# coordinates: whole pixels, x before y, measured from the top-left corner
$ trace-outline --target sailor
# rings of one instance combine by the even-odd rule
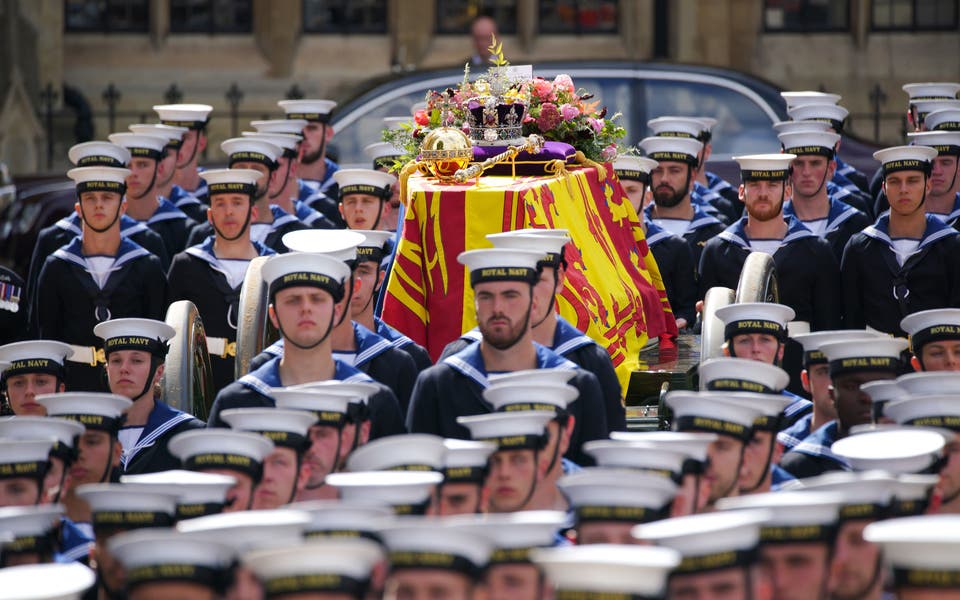
[[[494,443],[468,440],[444,439],[445,451],[442,470],[443,480],[438,489],[436,504],[437,508],[436,513],[441,516],[450,516],[460,514],[480,514],[487,503],[484,499],[484,485],[489,469],[489,457],[497,449]]]
[[[30,340],[0,346],[0,365],[4,366],[0,380],[0,387],[5,397],[5,404],[14,415],[23,416],[45,416],[45,408],[35,401],[36,395],[65,392],[64,377],[64,361],[73,352],[67,344],[50,340]]]
[[[332,473],[327,476],[327,484],[338,490],[340,502],[346,505],[361,504],[371,504],[387,507],[397,516],[425,516],[435,495],[436,487],[443,479],[440,473],[429,471],[374,471],[372,472],[350,472]]]
[[[250,200],[257,209],[256,218],[251,213],[249,222],[250,239],[281,253],[288,251],[281,240],[286,233],[308,228],[293,215],[288,213],[275,204],[270,203],[269,193],[279,177],[277,160],[282,153],[282,149],[274,144],[252,137],[229,139],[221,143],[221,148],[228,157],[230,169],[256,170],[260,175]],[[208,221],[195,227],[190,234],[188,245],[193,246],[201,243],[214,233],[213,224]]]
[[[617,156],[617,158],[613,163],[614,170],[624,192],[627,196],[637,215],[641,217],[649,201],[647,194],[650,187],[651,177],[650,172],[657,168],[657,161],[644,157],[628,154]]]
[[[742,510],[673,518],[634,527],[631,534],[640,541],[675,550],[683,556],[682,561],[672,572],[668,585],[670,598],[703,598],[720,596],[730,600],[750,600],[756,597],[766,581],[758,560],[761,527],[770,514],[762,510]]]
[[[377,230],[383,228],[385,218],[392,209],[389,200],[392,195],[393,186],[397,183],[396,177],[388,173],[371,169],[340,169],[332,176],[339,188],[339,210],[343,220],[348,228],[360,230]]]
[[[239,303],[243,282],[251,260],[258,256],[269,256],[276,253],[262,243],[250,240],[250,223],[257,219],[258,209],[254,204],[256,182],[261,174],[251,169],[221,169],[205,171],[209,192],[210,206],[208,213],[213,235],[175,256],[167,275],[171,302],[188,299],[195,305],[203,321],[212,369],[214,390],[219,391],[235,379],[236,333],[240,320]]]
[[[268,197],[271,203],[278,206],[287,213],[295,215],[303,224],[309,227],[321,229],[337,228],[335,224],[321,214],[298,199],[299,187],[299,180],[297,176],[298,157],[300,144],[303,138],[301,134],[249,132],[245,131],[241,134],[247,138],[257,139],[276,145],[282,149],[281,155],[277,157],[277,172],[280,176],[271,180],[271,184],[268,190]]]
[[[960,108],[948,108],[934,111],[927,114],[925,121],[926,131],[949,131],[953,132],[960,131]]]
[[[859,387],[864,383],[877,380],[893,379],[901,369],[900,354],[907,346],[906,340],[895,338],[863,337],[859,339],[823,343],[819,349],[828,359],[831,384],[831,394],[838,419],[825,424],[805,438],[782,458],[779,465],[796,478],[814,477],[828,471],[843,470],[849,468],[846,462],[829,450],[834,442],[850,434],[851,428],[857,425],[869,424],[872,419],[872,405],[869,397]]]
[[[48,588],[51,593],[64,600],[80,600],[84,595],[95,583],[95,574],[89,568],[82,565],[69,564],[37,564],[6,568],[0,571],[0,588],[12,594],[27,594],[42,593]]]
[[[827,132],[783,133],[778,135],[784,152],[797,156],[792,162],[790,179],[793,196],[784,206],[784,215],[796,217],[809,229],[830,244],[838,263],[842,257],[843,250],[850,237],[870,224],[868,215],[830,196],[825,184],[837,166],[834,159],[836,145],[841,138],[838,134]]]
[[[346,459],[345,469],[352,472],[367,471],[424,471],[441,472],[446,451],[442,438],[427,434],[401,434],[377,439],[354,450]]]
[[[784,198],[791,196],[789,180],[790,164],[796,156],[790,154],[770,154],[734,157],[740,165],[742,182],[740,192],[746,205],[747,215],[709,241],[703,251],[699,266],[701,292],[705,294],[711,287],[737,288],[743,265],[750,252],[758,251],[771,255],[776,265],[781,302],[795,310],[797,320],[808,322],[812,330],[835,329],[839,328],[842,313],[839,309],[839,266],[827,242],[819,238],[794,217],[783,215]]]
[[[300,410],[276,408],[239,408],[222,411],[221,417],[236,431],[249,431],[259,433],[274,443],[274,450],[264,458],[262,478],[254,490],[252,510],[274,509],[293,501],[307,482],[310,466],[304,462],[304,455],[311,442],[308,432],[309,428],[316,420],[313,413]]]
[[[407,421],[410,431],[463,439],[468,437],[466,430],[457,423],[457,417],[490,413],[491,407],[482,397],[482,390],[490,385],[488,374],[531,369],[558,369],[576,370],[569,382],[580,392],[578,397],[568,409],[580,417],[575,423],[566,457],[578,464],[586,464],[580,445],[588,440],[605,438],[611,429],[625,429],[622,403],[613,404],[604,396],[596,376],[543,346],[532,342],[531,314],[543,314],[533,290],[538,275],[537,264],[543,257],[543,251],[500,248],[465,251],[457,258],[469,272],[482,339],[421,373],[413,391]]]
[[[77,447],[78,441],[84,430],[83,426],[76,422],[61,418],[30,416],[16,416],[0,420],[0,439],[5,441],[22,440],[29,444],[40,440],[44,441],[55,440],[49,451],[47,467],[35,473],[42,478],[39,497],[24,504],[57,503],[64,486],[67,474],[77,457],[78,451]],[[0,505],[12,505],[17,503],[10,502],[5,495],[12,487],[8,484],[3,486],[5,497],[0,501]],[[14,491],[21,492],[25,490],[22,484],[13,487]],[[26,491],[31,487],[27,486]]]
[[[200,174],[201,170],[197,166],[199,158],[206,150],[208,141],[207,134],[207,127],[213,107],[201,104],[153,105],[153,110],[158,114],[161,124],[173,127],[187,128],[177,152],[176,173],[174,179],[174,188],[171,192],[171,199],[181,194],[189,194],[205,204],[208,200],[207,184]]]
[[[161,124],[133,124],[128,127],[133,134],[154,136],[166,139],[167,143],[161,156],[158,168],[158,179],[155,185],[159,195],[167,199],[195,222],[200,223],[206,221],[206,204],[174,182],[177,172],[177,165],[179,150],[182,145],[184,136],[190,130],[186,127],[178,127]],[[167,174],[164,178],[160,176],[160,171]]]
[[[864,539],[880,546],[886,562],[891,568],[894,592],[901,600],[919,600],[925,597],[947,598],[954,599],[960,592],[960,538],[957,534],[958,519],[953,515],[936,515],[894,519],[869,525],[864,532]]]
[[[788,474],[777,466],[781,456],[781,449],[776,443],[776,436],[786,418],[783,413],[790,403],[790,399],[784,395],[747,392],[729,392],[724,397],[730,401],[758,409],[762,413],[754,420],[752,435],[744,450],[739,473],[738,482],[739,495],[763,493],[774,490],[791,478]]]
[[[681,555],[675,551],[667,548],[644,546],[631,546],[612,544],[563,547],[533,550],[531,554],[534,562],[544,571],[556,598],[632,598],[648,600],[667,599],[667,581],[669,573],[681,563]]]
[[[300,132],[304,138],[300,149],[299,166],[300,190],[299,199],[312,208],[320,212],[339,227],[344,227],[345,224],[337,208],[337,187],[333,175],[339,168],[335,162],[327,157],[327,144],[334,134],[333,128],[330,124],[331,112],[338,103],[328,100],[316,99],[278,101],[278,104],[285,114],[287,120],[306,121]]]
[[[358,239],[348,240],[339,237],[324,241],[313,239],[310,253],[298,252],[270,257],[262,267],[262,274],[269,291],[269,313],[272,324],[279,330],[284,343],[284,355],[274,357],[252,372],[224,388],[217,396],[211,409],[208,426],[224,427],[218,412],[229,408],[274,406],[270,389],[326,380],[353,381],[372,381],[367,375],[333,356],[331,333],[347,306],[342,300],[346,294],[345,285],[351,269],[343,260],[322,252],[354,251]],[[371,412],[371,438],[403,432],[400,408],[395,396],[389,389],[384,388],[368,400]]]
[[[166,308],[166,282],[158,259],[129,239],[121,237],[118,219],[127,206],[123,197],[128,170],[109,167],[80,167],[67,172],[77,185],[78,199],[76,210],[83,219],[83,233],[48,257],[38,279],[35,316],[40,337],[69,343],[73,349],[65,380],[67,390],[104,390],[100,365],[104,360],[92,328],[99,322],[113,318],[134,317],[161,319]]]
[[[236,477],[229,475],[196,472],[176,469],[136,475],[123,475],[120,479],[124,488],[159,494],[169,494],[175,497],[176,501],[175,519],[178,521],[195,519],[204,516],[221,513],[227,502],[227,494],[238,482]]]
[[[590,467],[578,472],[563,476],[558,483],[559,488],[568,499],[574,518],[575,540],[578,545],[599,544],[634,544],[631,531],[636,525],[667,518],[671,511],[671,506],[677,492],[677,484],[670,478],[648,472],[624,468]]]
[[[653,202],[645,211],[645,216],[661,229],[684,238],[690,247],[695,265],[699,263],[704,244],[724,229],[724,223],[705,212],[700,205],[691,203],[690,192],[698,174],[697,167],[703,144],[696,139],[673,137],[649,137],[641,141],[640,145],[649,158],[657,161],[659,166],[651,172],[651,183]]]
[[[227,475],[235,478],[236,484],[227,491],[223,512],[235,512],[249,510],[252,506],[254,499],[254,490],[261,481],[264,469],[264,462],[274,449],[274,444],[265,437],[254,433],[221,429],[211,430],[207,429],[183,432],[174,437],[169,444],[170,453],[180,459],[183,469],[205,473]]]
[[[364,152],[372,161],[372,169],[391,174],[395,162],[399,160],[402,155],[402,151],[392,144],[387,142],[378,142],[365,147]],[[401,205],[399,181],[392,186],[392,194],[388,201],[389,209],[382,217],[382,229],[391,232],[398,231],[398,224],[402,223],[401,216],[403,209]]]
[[[900,327],[908,334],[912,353],[911,364],[915,371],[960,371],[960,308],[944,308],[917,312],[907,316],[901,321]],[[0,348],[0,360],[3,360],[2,348]]]
[[[876,470],[882,470],[894,475],[928,475],[938,473],[944,463],[945,446],[947,442],[953,440],[953,433],[920,427],[890,425],[878,426],[868,425],[855,429],[854,434],[837,441],[831,447],[831,451],[847,463],[851,470],[858,472]]]
[[[308,514],[310,518],[303,532],[306,539],[344,537],[365,538],[380,542],[379,531],[394,520],[394,514],[387,504],[381,504],[373,501],[358,499],[352,502],[344,502],[333,499],[299,502],[289,505],[289,509]]]
[[[63,505],[47,505],[12,506],[0,508],[0,531],[5,532],[0,542],[0,573],[6,571],[8,567],[48,563],[53,562],[57,548],[56,536],[58,532],[57,524],[63,510]],[[5,594],[10,591],[4,588]],[[31,594],[36,588],[31,588]]]
[[[126,132],[110,134],[110,141],[127,149],[132,154],[128,167],[131,172],[126,178],[127,188],[126,196],[128,216],[148,226],[161,236],[168,256],[172,256],[186,247],[189,231],[197,224],[161,194],[157,186],[158,179],[163,179],[167,175],[164,170],[168,164],[163,159],[166,149],[167,138]]]
[[[909,314],[927,309],[960,306],[960,262],[954,259],[960,252],[960,234],[936,217],[925,213],[924,203],[931,186],[929,176],[936,149],[924,146],[899,146],[878,151],[874,155],[883,165],[885,190],[893,201],[890,212],[880,217],[876,223],[851,238],[845,250],[841,267],[844,304],[845,328],[861,328],[867,326],[886,333],[902,335],[899,322]]]
[[[124,473],[132,474],[162,471],[178,467],[179,462],[169,451],[167,446],[170,439],[180,432],[204,427],[203,422],[184,412],[171,407],[160,399],[160,382],[163,375],[169,340],[177,334],[174,328],[161,321],[129,318],[105,321],[94,327],[94,334],[103,339],[107,380],[111,392],[130,399],[133,403],[125,412],[124,421],[118,433],[118,439],[122,448],[121,467]]]
[[[759,564],[768,575],[774,598],[794,598],[798,600],[821,600],[828,597],[831,577],[831,560],[836,539],[840,507],[843,499],[840,495],[825,492],[803,491],[784,491],[733,498],[726,498],[718,502],[718,509],[724,511],[740,511],[744,509],[761,509],[769,513],[761,525],[760,534]],[[802,563],[806,568],[795,568]]]
[[[927,198],[926,212],[935,216],[954,228],[960,227],[960,175],[960,131],[942,131],[923,131],[908,134],[910,144],[931,147],[937,150],[938,154],[932,161],[930,177],[931,185]],[[889,201],[885,192],[881,189],[876,200],[878,211],[889,211]],[[952,112],[946,110],[938,112]]]
[[[810,120],[828,123],[833,133],[843,134],[844,128],[849,111],[835,102],[823,102],[817,101],[788,109],[788,116],[797,121],[805,121]],[[869,182],[866,176],[851,165],[847,164],[840,158],[839,154],[835,154],[836,168],[831,179],[840,186],[863,192],[868,192]],[[839,153],[839,142],[836,149]]]
[[[44,485],[45,477],[50,468],[50,457],[56,443],[56,438],[48,432],[44,437],[31,437],[27,439],[16,438],[5,435],[0,436],[0,449],[4,450],[0,463],[0,507],[39,505],[44,499],[45,493]]]

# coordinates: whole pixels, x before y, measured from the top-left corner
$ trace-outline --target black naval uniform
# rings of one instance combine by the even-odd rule
[[[692,326],[696,319],[696,303],[698,299],[697,269],[690,246],[681,238],[661,228],[651,221],[646,221],[646,242],[655,259],[675,318],[683,318],[687,320],[688,326]]]
[[[725,229],[725,225],[717,218],[708,214],[697,204],[692,204],[694,214],[687,230],[682,236],[689,246],[693,255],[694,265],[698,265],[702,251],[708,242]],[[645,218],[651,222],[655,222],[652,213],[653,203],[645,209]]]
[[[136,444],[131,448],[124,448],[121,460],[121,467],[124,474],[137,474],[159,472],[181,468],[181,461],[169,452],[168,445],[170,439],[182,432],[206,427],[203,422],[184,412],[175,409],[156,399],[155,405],[149,416]]]
[[[220,418],[220,412],[233,408],[258,407],[274,407],[276,401],[270,396],[272,388],[284,387],[279,374],[280,357],[274,357],[259,368],[230,384],[218,393],[212,407],[208,421],[208,427],[228,427],[227,423]],[[378,384],[382,389],[370,397],[368,402],[371,425],[369,439],[375,439],[381,437],[406,433],[399,405],[392,391],[382,384]],[[335,372],[333,380],[348,382],[360,382],[375,383],[369,376],[345,363],[335,359]]]
[[[270,230],[262,240],[256,240],[277,253],[286,253],[288,250],[281,240],[286,233],[309,228],[295,217],[276,205],[269,205],[273,219]],[[212,223],[204,222],[194,227],[189,236],[188,245],[192,247],[201,244],[214,233]],[[250,223],[250,228],[257,223]]]
[[[828,243],[815,235],[794,217],[785,217],[789,229],[773,256],[777,272],[780,302],[794,309],[797,320],[809,322],[812,331],[838,329],[841,322],[838,264]],[[719,286],[736,289],[744,262],[752,249],[744,229],[748,217],[744,217],[706,244],[699,266],[701,290],[704,294],[711,287]]]
[[[418,373],[430,367],[433,363],[427,350],[423,347],[417,344],[410,338],[386,323],[379,318],[375,316],[376,333],[391,342],[394,347],[404,351],[411,356],[417,368]]]
[[[838,264],[842,259],[844,248],[851,237],[870,225],[869,217],[861,211],[832,198],[829,201],[829,208],[824,231],[820,237],[826,240],[830,245]],[[791,201],[784,204],[783,215],[797,217]]]
[[[221,262],[214,253],[214,237],[210,237],[202,244],[194,246],[175,256],[167,275],[170,301],[189,300],[195,304],[203,321],[205,333],[209,337],[225,338],[229,342],[236,342],[236,332],[239,319],[239,302],[242,284],[232,289]],[[235,355],[222,356],[210,353],[213,374],[214,388],[217,392],[234,380]],[[276,253],[262,244],[252,242],[258,256],[268,256]]]
[[[27,335],[29,296],[25,295],[25,282],[17,273],[0,265],[0,345],[25,339]]]
[[[197,223],[166,199],[161,197],[158,200],[158,207],[152,216],[143,223],[159,234],[163,241],[168,257],[180,252],[188,246],[187,241],[190,231]]]
[[[133,317],[163,320],[166,307],[166,281],[158,258],[128,239],[122,237],[112,270],[102,290],[87,269],[80,238],[77,237],[47,258],[38,280],[35,314],[40,337],[81,346],[100,347],[102,342],[93,332],[93,327],[101,321],[118,318]],[[107,391],[101,367],[67,361],[65,385],[70,391]]]
[[[448,438],[471,439],[468,429],[457,423],[457,417],[491,413],[492,407],[482,396],[482,392],[488,385],[487,374],[480,351],[480,344],[473,344],[421,373],[416,382],[407,419],[408,429],[413,433],[428,433]],[[613,407],[603,401],[602,391],[595,375],[584,370],[543,346],[536,344],[538,368],[574,369],[578,372],[569,382],[579,390],[579,398],[569,405],[567,410],[576,419],[566,457],[577,464],[586,465],[593,464],[593,460],[582,451],[582,445],[587,441],[607,438],[612,427],[607,424],[612,422],[614,428],[623,429],[625,419],[623,405]]]
[[[883,332],[903,336],[904,332],[899,328],[901,319],[911,313],[935,308],[960,307],[960,233],[942,222],[937,217],[927,214],[926,229],[916,251],[908,257],[902,266],[898,263],[889,234],[889,215],[881,216],[876,223],[851,238],[844,253],[842,264],[842,277],[846,327],[856,329],[868,326]]]
[[[172,188],[169,200],[173,204],[195,222],[200,223],[206,222],[208,218],[207,212],[208,208],[207,201],[208,203],[208,188],[205,181],[201,178],[201,185],[204,192],[204,200],[175,184]]]
[[[399,403],[402,414],[406,414],[414,384],[419,371],[410,355],[395,347],[393,343],[385,339],[356,322],[352,322],[356,347],[356,352],[351,366],[367,375],[391,390]],[[276,342],[251,360],[250,369],[255,370],[275,357],[282,356],[284,344],[282,339]],[[338,351],[334,350],[334,357],[337,358]],[[346,364],[351,364],[341,358]]]

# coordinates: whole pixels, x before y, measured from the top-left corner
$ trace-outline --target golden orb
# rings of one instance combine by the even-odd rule
[[[443,183],[452,183],[454,175],[457,171],[469,165],[473,158],[472,144],[468,136],[459,129],[450,127],[442,127],[428,133],[421,144],[420,160],[427,163],[428,170]]]

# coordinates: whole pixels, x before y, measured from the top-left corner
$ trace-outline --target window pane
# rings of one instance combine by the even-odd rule
[[[387,9],[386,0],[304,0],[303,5],[304,31],[311,32],[350,33],[385,33],[387,29]]]
[[[957,0],[928,0],[917,2],[916,5],[915,24],[918,29],[951,29],[956,27],[956,18]]]
[[[65,31],[116,32],[146,32],[148,28],[148,0],[65,0]]]
[[[437,33],[467,33],[470,28],[471,21],[476,17],[483,14],[488,15],[494,19],[500,32],[506,34],[516,34],[516,25],[517,13],[515,0],[437,0],[436,4],[437,26]]]
[[[252,29],[252,0],[170,0],[170,26],[172,32],[185,33],[191,32],[206,33],[249,33]]]
[[[764,23],[767,30],[776,31],[804,32],[823,31],[841,31],[849,29],[849,0],[765,0],[764,7]]]
[[[540,31],[547,33],[601,33],[618,31],[618,2],[614,0],[540,0]]]

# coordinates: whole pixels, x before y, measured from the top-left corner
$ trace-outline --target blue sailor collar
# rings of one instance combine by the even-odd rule
[[[811,412],[813,408],[813,404],[811,401],[801,397],[786,390],[782,390],[780,394],[792,400],[792,401],[783,411],[784,415],[789,418],[808,412]]]
[[[194,246],[187,248],[185,252],[208,263],[213,269],[227,276],[227,272],[223,267],[220,261],[216,256],[214,252],[215,235],[210,235],[203,242]],[[251,241],[259,256],[268,256],[276,254],[276,252],[259,242],[255,241]]]
[[[944,214],[928,213],[947,224],[951,224],[958,218],[960,218],[960,192],[956,192],[955,201],[952,209],[950,213],[943,215]]]
[[[856,168],[842,160],[839,156],[835,156],[834,159],[836,163],[836,172],[838,172],[845,177],[850,174],[854,174],[859,172]]]
[[[479,344],[472,344],[459,352],[446,358],[442,362],[474,381],[483,388],[488,387],[489,383],[487,373],[481,353]],[[534,343],[537,356],[537,368],[546,369],[554,368],[574,370],[578,369],[577,365],[542,345]]]
[[[288,223],[299,222],[297,217],[288,213],[279,206],[274,204],[269,205],[273,221],[271,225],[271,231],[274,231]]]
[[[120,230],[121,236],[128,237],[149,229],[146,224],[140,222],[124,214],[120,216]],[[77,235],[82,235],[82,219],[75,211],[67,216],[57,221],[54,225],[61,229]]]
[[[852,193],[860,193],[860,188],[838,169],[835,173],[832,179],[833,182],[840,187]]]
[[[791,450],[799,444],[810,435],[813,414],[811,413],[800,418],[792,425],[777,434],[777,442],[783,445],[787,450]]]
[[[927,213],[926,218],[926,228],[914,253],[918,252],[930,245],[944,238],[960,234],[959,232],[943,222],[940,218]],[[894,245],[889,235],[889,210],[879,217],[873,225],[867,227],[862,231],[865,235],[882,242],[890,248]]]
[[[749,238],[744,230],[749,217],[744,216],[722,232],[718,234],[718,237],[748,250],[752,249],[749,243]],[[795,217],[791,215],[784,215],[788,228],[787,232],[780,244],[780,247],[799,240],[817,236],[807,228]]]
[[[94,539],[83,529],[67,517],[61,515],[60,520],[60,551],[54,555],[54,562],[59,563],[66,563],[85,560],[89,557],[90,551],[94,545]]]
[[[793,451],[815,457],[822,457],[833,461],[840,465],[846,470],[850,470],[850,466],[846,460],[831,451],[831,447],[837,440],[837,432],[838,422],[834,420],[829,422],[812,433],[794,447]]]
[[[658,243],[675,235],[670,232],[665,230],[649,219],[647,214],[645,212],[643,216],[646,229],[645,237],[648,247],[651,247]]]
[[[159,438],[167,432],[185,422],[195,420],[192,415],[175,409],[160,401],[155,400],[154,408],[150,413],[146,423],[134,447],[124,452],[121,459],[121,466],[124,471],[136,455],[142,450],[154,445]]]
[[[691,203],[693,210],[693,215],[687,232],[691,232],[701,228],[718,224],[723,225],[721,221],[704,210],[703,204],[696,202],[691,198]],[[652,211],[654,205],[652,202],[644,210],[645,217],[653,222]]]
[[[830,233],[838,229],[840,225],[860,212],[855,208],[828,194],[828,200],[829,204],[826,227],[823,234]],[[796,217],[795,210],[791,199],[784,204],[783,212],[784,216]]]
[[[392,342],[356,322],[352,321],[356,345],[354,367],[360,367],[394,346]],[[284,340],[281,338],[263,351],[275,357],[283,356]]]
[[[313,209],[304,202],[300,200],[294,200],[294,213],[297,219],[306,225],[312,225],[323,217],[323,216],[320,212]]]
[[[150,255],[148,251],[126,237],[121,237],[120,244],[111,270],[116,270],[126,263],[136,259],[140,257]],[[76,236],[69,243],[56,250],[53,254],[56,258],[75,264],[87,271],[87,263],[82,251],[82,242],[80,236]]]
[[[174,185],[171,190],[169,200],[178,208],[183,206],[192,205],[198,205],[203,204],[197,197],[178,185]]]
[[[727,181],[715,173],[709,171],[705,171],[705,177],[707,181],[707,187],[712,191],[717,192],[728,189],[733,189],[733,186]]]
[[[146,220],[147,225],[163,221],[174,220],[188,220],[187,215],[166,198],[162,196],[158,198],[158,207],[150,218]]]
[[[271,392],[272,388],[285,387],[281,380],[279,372],[280,356],[275,356],[260,367],[237,380],[242,385],[272,400]],[[344,362],[334,359],[335,369],[333,380],[347,382],[371,382],[374,380],[363,372]]]
[[[558,355],[563,356],[568,353],[585,346],[596,344],[594,340],[579,330],[572,324],[560,315],[558,313],[556,327],[551,350]]]
[[[413,340],[388,324],[378,317],[374,317],[376,332],[378,335],[391,342],[391,345],[396,348],[402,348],[414,344]]]
[[[713,213],[718,211],[711,203],[713,201],[723,197],[717,192],[698,182],[694,182],[694,188],[691,193],[691,199],[697,198],[699,202],[707,211]]]

